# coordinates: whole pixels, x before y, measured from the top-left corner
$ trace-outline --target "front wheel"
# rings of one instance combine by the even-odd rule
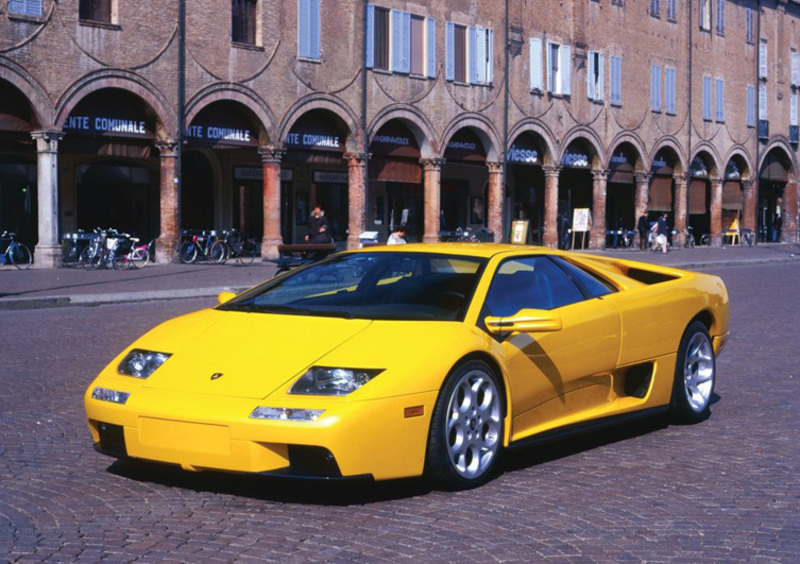
[[[228,251],[226,243],[222,240],[217,240],[219,241],[215,241],[211,248],[210,252],[212,261],[217,264],[224,264],[228,257]]]
[[[437,485],[446,489],[466,489],[476,487],[490,480],[498,466],[503,440],[503,411],[501,390],[499,380],[493,369],[485,361],[473,360],[458,366],[447,379],[440,393],[433,411],[426,456],[426,475]]]
[[[188,264],[192,263],[196,260],[197,256],[197,246],[194,242],[188,241],[182,243],[180,247],[179,256],[182,263]]]
[[[11,250],[10,255],[11,262],[19,269],[26,269],[30,268],[32,261],[32,254],[28,247],[22,243],[15,243]]]
[[[682,337],[676,361],[671,408],[671,413],[674,420],[681,423],[694,423],[709,417],[711,400],[714,389],[716,373],[714,351],[710,336],[705,325],[698,321],[694,321],[689,326]]]
[[[255,259],[257,248],[256,243],[246,239],[239,242],[236,254],[237,262],[242,265],[251,265]]]
[[[700,241],[701,245],[706,246],[710,246],[711,244],[711,235],[709,234],[704,234],[703,236],[702,234]]]

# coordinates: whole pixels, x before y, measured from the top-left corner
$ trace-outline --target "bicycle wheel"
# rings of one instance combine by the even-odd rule
[[[113,269],[116,270],[122,270],[131,267],[131,262],[129,258],[129,254],[120,254],[114,253],[109,255],[109,260]]]
[[[32,253],[24,243],[13,242],[9,254],[11,262],[19,269],[29,269],[32,263]]]
[[[706,246],[710,246],[711,244],[711,235],[709,234],[704,234],[703,236],[702,234],[700,241],[701,245]]]
[[[210,250],[211,259],[214,263],[219,264],[224,264],[228,258],[229,251],[226,244],[224,240],[215,241]]]
[[[129,262],[132,267],[137,269],[147,265],[150,259],[148,248],[144,246],[133,248],[128,255]]]
[[[696,243],[693,234],[689,233],[686,238],[685,245],[686,248],[694,248]]]
[[[90,246],[85,247],[81,253],[78,263],[81,266],[85,269],[89,269],[96,268],[95,260],[96,254],[96,250],[92,245],[88,245]]]
[[[254,262],[257,250],[255,242],[245,239],[240,242],[236,255],[237,262],[242,265],[249,265]]]
[[[193,263],[197,257],[197,247],[194,242],[188,241],[181,244],[179,255],[181,262],[187,264]]]

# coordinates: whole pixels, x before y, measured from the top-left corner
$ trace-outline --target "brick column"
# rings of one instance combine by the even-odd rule
[[[283,243],[281,231],[281,205],[280,198],[281,194],[280,179],[280,164],[285,152],[284,148],[278,144],[259,147],[258,152],[262,159],[263,175],[263,226],[261,248],[261,254],[262,260],[276,259],[279,255],[278,246]]]
[[[723,229],[722,222],[722,199],[723,181],[719,178],[710,178],[711,188],[711,200],[709,205],[711,238],[713,246],[720,246],[722,242],[722,233]],[[696,238],[702,234],[695,234]]]
[[[784,191],[784,211],[782,219],[783,223],[781,234],[781,241],[793,242],[797,240],[797,234],[798,194],[798,190],[800,186],[797,181],[789,181],[786,185]]]
[[[606,234],[606,201],[607,179],[608,171],[604,170],[592,170],[593,184],[593,192],[592,225],[590,235],[590,248],[599,249],[605,248]]]
[[[544,221],[543,246],[551,248],[558,248],[558,194],[560,167],[548,165],[543,167],[545,178],[545,198]]]
[[[753,230],[754,235],[756,232],[756,210],[755,199],[754,180],[750,179],[742,179],[743,199],[743,204],[742,219],[741,223],[743,228]]]
[[[59,207],[58,178],[58,142],[64,137],[60,131],[37,131],[30,134],[36,143],[37,151],[37,161],[38,241],[34,250],[36,268],[53,268],[61,265],[61,251],[59,243],[59,223],[58,219]]]
[[[179,235],[179,227],[178,213],[179,205],[177,184],[178,180],[176,174],[178,141],[173,139],[155,141],[155,143],[160,155],[160,234],[156,241],[156,263],[164,264],[174,262],[178,251]]]
[[[424,227],[423,242],[430,243],[439,241],[441,202],[441,188],[440,184],[441,176],[441,167],[445,164],[445,159],[440,158],[420,159],[423,168],[424,194]]]
[[[494,234],[494,242],[503,241],[505,232],[503,222],[504,185],[503,166],[503,162],[486,162],[489,175],[488,198],[488,227]]]
[[[677,235],[673,239],[673,247],[682,247],[684,239],[683,233],[685,232],[687,223],[687,200],[688,196],[687,185],[687,177],[683,175],[674,175],[675,186],[673,206],[673,211],[674,223],[673,228],[677,231]]]
[[[357,249],[359,245],[359,235],[366,230],[366,189],[365,166],[370,154],[362,153],[346,153],[344,157],[348,163],[348,173],[349,189],[348,193],[349,203],[349,232],[347,242],[347,249]]]
[[[638,224],[638,218],[647,213],[649,201],[649,182],[652,175],[650,173],[642,172],[634,172],[635,188],[635,208],[634,229]]]

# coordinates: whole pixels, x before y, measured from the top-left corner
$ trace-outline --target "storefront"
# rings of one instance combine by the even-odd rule
[[[17,232],[17,238],[33,250],[38,238],[37,229],[37,177],[36,152],[31,133],[34,129],[34,118],[29,102],[19,90],[7,82],[0,80],[0,232],[4,231]]]
[[[688,218],[687,225],[691,227],[695,238],[699,241],[704,235],[712,233],[710,209],[711,195],[711,185],[709,177],[709,167],[701,156],[697,156],[691,163],[689,172],[688,201]]]
[[[636,159],[636,154],[626,146],[618,148],[612,155],[609,164],[609,173],[607,181],[606,214],[606,225],[608,230],[616,230],[620,229],[631,230],[636,229],[635,191],[634,166]]]
[[[764,159],[759,176],[757,222],[758,240],[762,242],[772,242],[783,234],[776,232],[776,227],[784,223],[784,194],[788,178],[788,172],[791,168],[787,157],[779,149],[773,149]]]
[[[445,163],[442,168],[440,216],[440,227],[443,232],[469,227],[476,230],[486,226],[486,212],[488,171],[486,165],[486,153],[482,142],[476,133],[470,129],[464,128],[455,133],[448,143],[444,152]]]
[[[510,194],[509,204],[511,221],[529,221],[528,243],[541,244],[544,231],[544,223],[545,205],[544,190],[545,176],[542,168],[543,154],[541,147],[534,135],[530,133],[522,133],[512,144],[506,155],[508,182]]]
[[[159,233],[159,170],[158,153],[154,146],[156,123],[155,116],[141,99],[125,91],[114,89],[107,89],[90,94],[76,105],[63,124],[65,134],[60,146],[61,186],[61,228],[63,232],[81,229],[89,231],[97,227],[113,228],[130,233],[144,240],[155,238]]]
[[[282,212],[288,212],[292,220],[289,231],[282,234],[285,242],[301,242],[308,231],[308,216],[314,205],[319,204],[327,216],[335,242],[342,248],[346,246],[349,226],[348,168],[344,158],[347,128],[335,115],[323,110],[314,110],[299,118],[283,141],[287,150],[282,167],[292,171],[290,184],[281,191],[290,198],[290,208],[282,206]]]
[[[407,230],[406,238],[410,242],[422,241],[424,230],[424,193],[420,160],[420,151],[415,138],[407,126],[398,120],[392,120],[383,126],[371,139],[369,169],[369,188],[367,218],[367,230],[380,232],[382,241],[400,225],[405,225]]]
[[[740,170],[736,163],[732,159],[726,167],[722,195],[722,230],[738,229],[743,228],[742,217],[744,198],[742,183],[742,175]]]
[[[663,149],[658,152],[651,165],[651,179],[647,209],[648,222],[654,222],[663,212],[673,217],[674,188],[674,168],[677,160],[671,150]],[[668,222],[671,226],[674,222],[669,218]]]
[[[562,157],[561,163],[562,167],[559,177],[558,207],[559,217],[559,242],[561,248],[588,248],[590,240],[589,230],[592,224],[593,204],[593,178],[591,172],[591,154],[584,142],[575,139],[567,148]],[[575,225],[576,210],[588,210],[588,221],[587,225]],[[587,217],[584,212],[580,211],[578,217]],[[586,231],[574,231],[586,227]]]

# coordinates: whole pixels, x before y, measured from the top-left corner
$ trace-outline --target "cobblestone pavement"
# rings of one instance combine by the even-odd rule
[[[417,479],[356,487],[314,483],[296,483],[221,474],[192,474],[173,469],[116,462],[93,451],[83,415],[82,394],[89,381],[124,345],[160,320],[211,304],[209,299],[0,312],[4,359],[0,364],[0,562],[396,562],[414,558],[422,562],[688,562],[800,562],[800,448],[800,374],[796,328],[800,310],[797,294],[800,264],[777,264],[716,269],[728,285],[732,302],[731,341],[718,362],[717,400],[709,420],[693,426],[666,426],[657,420],[551,446],[515,452],[504,474],[478,490],[454,493],[431,491]]]

